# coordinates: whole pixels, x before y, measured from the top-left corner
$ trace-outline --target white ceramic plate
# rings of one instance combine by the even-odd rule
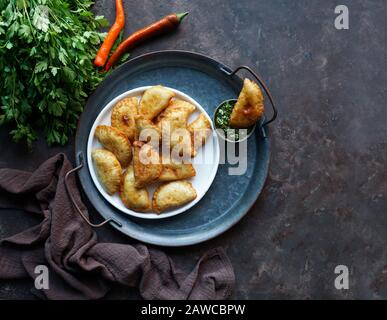
[[[197,198],[183,206],[174,208],[159,214],[153,212],[145,213],[136,212],[125,207],[120,198],[118,193],[112,196],[108,194],[100,183],[96,174],[91,156],[92,150],[103,147],[95,137],[95,130],[98,125],[111,125],[111,112],[114,105],[120,100],[127,97],[136,97],[140,98],[145,90],[151,87],[151,86],[137,88],[126,92],[118,96],[106,105],[96,119],[89,134],[87,150],[87,158],[89,170],[93,181],[99,191],[108,202],[116,208],[121,211],[132,216],[148,219],[158,219],[170,217],[184,212],[198,203],[208,190],[214,180],[218,167],[220,155],[219,143],[214,128],[211,118],[200,104],[187,95],[173,88],[168,88],[175,92],[177,98],[187,101],[196,106],[197,109],[190,116],[188,123],[192,122],[201,112],[206,115],[212,126],[212,134],[207,140],[204,146],[198,150],[198,154],[192,161],[194,167],[196,171],[196,176],[187,180],[191,182],[197,193]],[[154,191],[159,184],[147,188],[151,198]]]

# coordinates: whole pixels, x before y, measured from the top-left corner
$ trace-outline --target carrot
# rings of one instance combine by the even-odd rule
[[[117,63],[123,54],[140,43],[146,40],[159,35],[173,30],[177,28],[182,20],[188,13],[187,11],[186,13],[174,14],[169,15],[158,21],[146,27],[135,32],[131,35],[118,46],[111,56],[105,68],[107,72],[111,67]]]
[[[107,61],[110,51],[119,35],[124,26],[125,21],[124,10],[122,0],[116,0],[116,19],[114,23],[110,29],[105,39],[98,52],[94,61],[94,64],[99,67],[103,67]]]

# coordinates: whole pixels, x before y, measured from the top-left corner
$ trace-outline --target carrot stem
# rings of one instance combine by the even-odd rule
[[[185,17],[190,13],[188,12],[183,12],[185,13],[180,13],[176,14],[177,17],[179,21],[179,24],[184,18]]]

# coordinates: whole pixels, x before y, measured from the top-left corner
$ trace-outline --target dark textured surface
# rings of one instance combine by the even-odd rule
[[[231,66],[246,64],[255,68],[269,84],[280,110],[280,117],[270,131],[273,144],[270,175],[262,195],[247,216],[228,232],[209,242],[188,248],[166,249],[184,269],[189,269],[206,249],[216,246],[225,247],[235,267],[237,285],[233,298],[288,298],[363,298],[368,299],[387,298],[387,198],[387,133],[386,118],[387,78],[386,74],[387,34],[385,27],[386,8],[385,1],[340,1],[350,7],[350,30],[337,31],[333,26],[335,1],[298,0],[294,1],[223,1],[153,1],[147,0],[139,2],[126,1],[126,34],[170,12],[187,10],[191,13],[178,32],[144,45],[132,52],[133,56],[150,51],[166,49],[185,49],[207,54]],[[0,130],[0,167],[14,167],[33,170],[43,160],[62,149],[73,159],[73,145],[62,148],[47,148],[41,140],[30,155],[10,142],[6,133]],[[36,222],[25,214],[2,210],[0,216],[0,237],[8,236]],[[30,283],[9,281],[0,283],[0,298],[31,298],[29,291]],[[350,269],[350,290],[339,291],[334,288],[334,266],[345,263]],[[102,241],[132,242],[109,227],[98,232]],[[95,11],[113,21],[114,13],[113,1],[97,1]],[[107,298],[138,298],[136,291],[117,287]],[[99,220],[98,214],[92,213],[93,220]]]

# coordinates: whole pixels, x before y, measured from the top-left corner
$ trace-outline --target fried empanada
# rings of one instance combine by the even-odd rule
[[[175,95],[174,92],[160,85],[158,85],[150,88],[145,91],[140,101],[139,110],[138,108],[139,114],[143,115],[147,119],[151,120],[154,118],[162,111],[167,107],[172,97]]]
[[[105,148],[113,153],[117,158],[122,166],[123,167],[127,167],[132,159],[132,153],[131,144],[127,136],[122,132],[115,128],[109,126],[103,125],[98,125],[95,131],[95,135],[99,141]]]
[[[156,181],[160,175],[162,170],[162,167],[159,154],[151,145],[138,141],[134,141],[134,152],[133,163],[134,167],[135,187],[140,188],[150,184]]]
[[[247,128],[253,125],[260,119],[264,112],[264,98],[262,93],[258,85],[254,82],[248,79],[244,79],[244,84],[237,101],[234,107],[230,117],[230,128]]]
[[[97,175],[100,181],[107,192],[112,195],[118,191],[120,187],[121,180],[122,168],[118,160],[115,155],[111,152],[107,150],[101,149],[97,149],[92,151],[92,158],[94,162],[96,170]]]
[[[122,201],[126,207],[135,211],[141,212],[145,212],[150,209],[151,205],[148,192],[146,188],[135,188],[135,180],[133,167],[134,166],[130,165],[124,174],[122,180],[120,188],[120,196]]]
[[[160,140],[161,136],[161,132],[159,128],[150,120],[141,115],[139,115],[135,117],[135,119],[137,130],[137,140],[145,141],[149,141],[151,139],[150,138],[158,140]]]
[[[193,144],[192,152],[192,156],[196,156],[197,152],[197,151],[201,146],[205,144],[206,140],[210,134],[211,132],[211,124],[210,122],[204,113],[201,113],[190,125],[189,123],[188,129],[191,135],[192,144]]]
[[[157,188],[153,196],[152,205],[154,212],[160,213],[170,208],[171,208],[183,205],[193,200],[197,197],[197,194],[191,183],[187,181],[175,181],[162,185]]]
[[[187,128],[187,121],[192,112],[195,111],[196,107],[190,103],[179,99],[174,99],[170,104],[157,118],[156,123],[160,128],[162,133],[163,143],[167,145],[171,149],[178,145],[179,153],[180,155],[187,154],[191,155],[192,151],[191,139],[190,134]]]
[[[121,100],[113,107],[111,117],[111,125],[121,131],[126,134],[130,141],[134,142],[136,135],[136,130],[135,117],[138,113],[137,109],[138,101],[137,97],[132,97],[130,98],[125,98]]]
[[[161,126],[161,123],[166,121],[170,122],[175,127],[179,128],[186,127],[188,118],[191,114],[196,108],[194,105],[186,101],[178,99],[174,99],[162,113],[157,117],[156,122],[157,126]]]
[[[171,181],[184,179],[193,177],[196,175],[196,171],[191,163],[184,163],[180,161],[177,161],[171,158],[167,159],[163,157],[162,166],[162,171],[158,179],[160,181]]]

